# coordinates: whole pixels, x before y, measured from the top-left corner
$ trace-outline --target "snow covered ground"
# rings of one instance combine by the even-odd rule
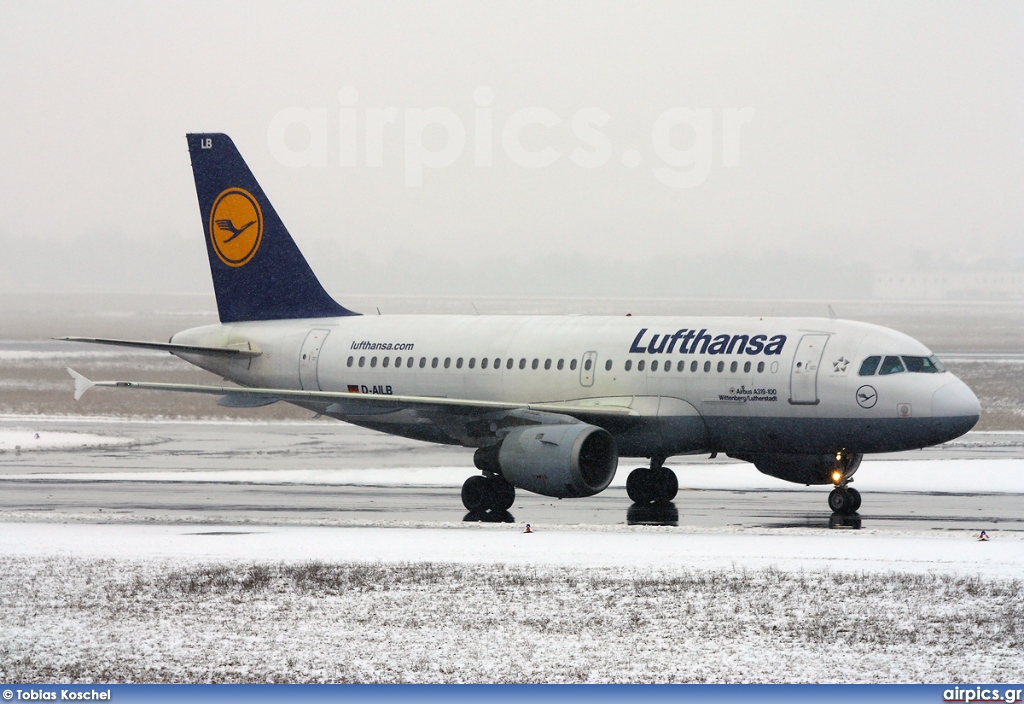
[[[135,440],[129,437],[112,436],[89,433],[42,430],[38,431],[14,429],[0,429],[0,451],[23,451],[60,450],[76,448],[108,447],[134,444]]]
[[[458,488],[476,469],[463,467],[414,467],[375,469],[247,470],[203,471],[99,472],[87,474],[39,473],[28,475],[7,475],[8,478],[69,479],[80,481],[238,482],[247,483],[376,486],[428,486]],[[855,476],[856,486],[862,490],[876,492],[1001,493],[1024,494],[1024,460],[1008,459],[963,459],[959,460],[865,460]],[[717,464],[668,464],[676,471],[681,488],[735,490],[778,490],[786,485],[777,479],[760,474],[749,463]],[[611,485],[624,488],[630,467],[623,463]],[[112,443],[123,439],[107,438]],[[71,432],[57,435],[79,435]]]
[[[105,560],[1,557],[0,568],[0,680],[27,682],[103,681],[270,682],[1020,682],[1024,675],[1020,652],[1024,630],[1022,581],[960,575],[689,568],[669,570],[588,567],[413,563],[195,563],[179,560]]]

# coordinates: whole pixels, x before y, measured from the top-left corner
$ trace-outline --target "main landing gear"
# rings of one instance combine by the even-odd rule
[[[471,512],[479,514],[494,513],[502,513],[511,508],[515,500],[515,488],[499,475],[491,474],[473,476],[467,479],[462,487],[461,496],[465,508]]]
[[[674,472],[667,468],[663,467],[664,458],[654,457],[651,461],[651,467],[634,469],[627,477],[626,487],[629,498],[636,504],[668,503],[674,499],[678,491],[678,481]]]

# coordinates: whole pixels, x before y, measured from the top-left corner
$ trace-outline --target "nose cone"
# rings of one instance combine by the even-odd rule
[[[932,399],[932,418],[941,419],[956,426],[949,429],[957,434],[952,437],[958,437],[972,428],[978,421],[980,417],[980,404],[976,396],[967,385],[958,379],[954,379],[934,392]]]

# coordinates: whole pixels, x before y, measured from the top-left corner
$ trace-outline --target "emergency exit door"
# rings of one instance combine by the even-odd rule
[[[790,404],[817,404],[819,400],[817,394],[817,378],[822,357],[829,335],[825,334],[808,334],[801,337],[793,362],[791,377],[791,387]]]
[[[318,360],[323,343],[329,332],[328,330],[312,330],[304,340],[301,350],[299,364],[299,374],[301,389],[306,390],[321,390],[318,381]]]
[[[582,386],[587,387],[593,386],[596,367],[597,351],[588,351],[583,355],[580,373],[580,382]]]

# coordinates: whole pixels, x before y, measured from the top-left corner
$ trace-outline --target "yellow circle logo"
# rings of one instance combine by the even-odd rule
[[[222,192],[216,199],[210,213],[209,233],[214,250],[222,262],[231,267],[241,267],[251,260],[260,246],[264,226],[262,212],[255,198],[248,192],[240,188],[231,188]]]

